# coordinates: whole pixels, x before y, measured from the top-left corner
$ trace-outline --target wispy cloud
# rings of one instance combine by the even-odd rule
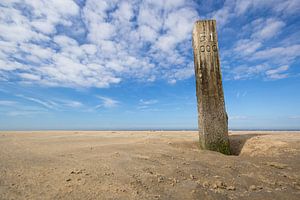
[[[0,106],[13,106],[17,104],[17,102],[16,101],[4,100],[0,100]]]
[[[247,95],[247,91],[242,92],[238,91],[236,94],[236,98],[245,97]]]
[[[55,109],[56,107],[56,103],[49,101],[42,100],[37,98],[25,96],[20,94],[17,94],[16,96],[27,100],[38,104],[41,105],[46,108],[51,109]]]
[[[300,119],[300,115],[293,115],[288,117],[290,119],[296,120]]]
[[[6,113],[6,115],[11,117],[22,116],[31,116],[39,114],[44,114],[48,112],[42,111],[25,111],[19,110],[17,111],[10,111]]]
[[[142,105],[150,105],[158,103],[158,100],[156,99],[147,99],[149,100],[140,99],[139,104]]]
[[[249,116],[245,116],[237,115],[235,116],[229,116],[229,120],[246,120],[250,118]]]
[[[237,66],[229,70],[228,75],[229,73],[229,79],[240,80],[250,79],[254,77],[261,76],[261,74],[264,74],[269,68],[270,70],[270,66],[266,64],[258,64],[260,65],[255,65],[251,66],[245,65]]]
[[[281,66],[277,68],[266,71],[266,74],[268,78],[273,79],[280,79],[288,77],[288,75],[289,74],[285,73],[289,68],[289,66],[287,65],[283,65],[285,66]]]
[[[46,100],[42,98],[39,98],[18,94],[14,96],[16,96],[21,98],[35,103],[41,106],[50,110],[63,110],[67,108],[80,108],[85,106],[83,103],[78,101],[66,99],[60,98],[49,98]]]
[[[85,106],[82,102],[78,101],[65,99],[60,98],[58,99],[57,97],[56,99],[52,99],[51,102],[57,106],[55,107],[58,107],[62,109],[67,107],[74,108],[80,108]]]
[[[56,106],[57,104],[52,101],[48,101],[32,97],[25,96],[20,94],[17,94],[16,96],[33,102],[43,106],[44,107],[49,109],[53,109],[57,107]]]
[[[144,100],[146,99],[140,99],[138,104],[137,109],[141,110],[142,111],[157,111],[160,109],[154,108],[153,109],[153,105],[157,104],[159,101],[156,99],[150,99]]]
[[[101,107],[110,108],[116,107],[120,102],[111,98],[103,96],[101,96],[97,95],[97,99],[98,98],[102,101],[101,104],[97,105],[96,108],[96,109]]]
[[[275,70],[278,65],[285,65],[292,66],[300,56],[299,41],[294,39],[295,43],[286,42],[285,38],[289,38],[293,33],[285,30],[288,26],[286,21],[286,17],[291,16],[300,11],[300,3],[295,0],[280,1],[276,0],[265,1],[253,0],[226,0],[220,9],[212,11],[208,16],[214,16],[217,20],[222,33],[225,31],[231,31],[236,33],[236,36],[231,35],[232,41],[232,46],[228,46],[223,54],[222,61],[227,64],[224,71],[226,79],[232,79],[236,80],[243,79],[261,78],[266,79],[277,79],[290,77],[286,74],[270,76],[268,70]],[[250,17],[248,13],[257,13],[256,18]],[[246,24],[238,28],[234,23],[238,23]],[[243,18],[248,19],[247,23],[243,23]],[[264,12],[268,9],[268,13]]]
[[[80,102],[76,101],[68,101],[64,103],[66,104],[64,105],[74,108],[78,108],[83,106],[84,105]]]

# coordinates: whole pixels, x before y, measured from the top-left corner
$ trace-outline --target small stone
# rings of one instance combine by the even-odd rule
[[[190,165],[190,163],[184,162],[181,163],[184,165]]]
[[[253,191],[257,189],[255,185],[252,185],[248,188]]]
[[[196,191],[197,190],[192,190],[192,193],[195,193]]]
[[[229,190],[234,191],[236,188],[233,186],[227,186],[226,189]]]
[[[175,185],[173,184],[179,183],[179,180],[175,178],[172,179],[172,184]]]
[[[287,167],[288,167],[288,165],[276,162],[266,162],[265,164],[272,167],[279,169],[283,169]]]
[[[255,188],[259,189],[263,189],[263,186],[258,186]]]
[[[190,178],[193,180],[196,179],[192,174],[190,174]]]
[[[274,183],[279,186],[283,186],[285,184],[281,181],[276,182]]]
[[[204,182],[203,182],[202,186],[206,188],[207,186],[208,188],[210,184],[206,181]]]
[[[212,186],[213,189],[217,189],[218,188],[217,184],[214,183]]]
[[[69,178],[65,180],[68,182],[72,180]]]
[[[283,177],[287,178],[287,175],[285,174],[283,174]]]
[[[213,189],[218,189],[216,188],[225,189],[226,188],[226,184],[223,182],[219,180],[217,180],[213,185]]]
[[[160,183],[164,181],[163,177],[158,177],[158,183]]]

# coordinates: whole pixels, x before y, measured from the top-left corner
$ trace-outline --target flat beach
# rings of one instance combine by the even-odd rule
[[[300,199],[300,132],[258,131],[230,131],[231,150],[234,155],[228,156],[216,152],[200,150],[198,146],[198,133],[194,131],[33,131],[13,132],[4,131],[0,133],[0,199],[159,199],[286,199]]]

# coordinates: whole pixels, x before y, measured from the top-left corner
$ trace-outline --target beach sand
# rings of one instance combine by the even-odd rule
[[[198,150],[198,133],[194,131],[47,131],[25,132],[11,132],[1,131],[0,136],[0,199],[133,199],[265,199],[300,199],[300,132],[257,132],[252,131],[230,132],[231,149],[234,155],[228,156],[215,152]]]

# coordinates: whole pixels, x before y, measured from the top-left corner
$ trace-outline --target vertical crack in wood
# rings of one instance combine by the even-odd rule
[[[228,120],[225,105],[220,66],[218,44],[218,40],[216,30],[216,20],[200,20],[195,23],[193,30],[193,40],[194,60],[196,83],[196,88],[198,112],[199,139],[200,147],[206,149],[220,152],[226,154],[230,154],[230,149],[228,135]]]

